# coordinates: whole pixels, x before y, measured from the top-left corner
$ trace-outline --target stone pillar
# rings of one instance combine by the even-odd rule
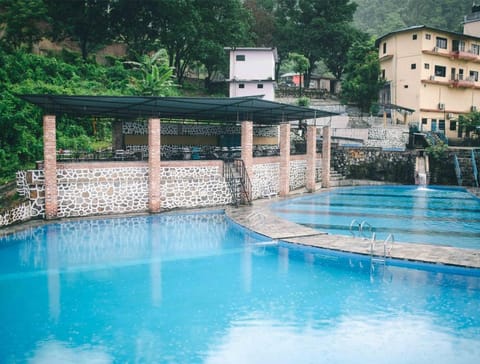
[[[160,184],[160,172],[161,168],[160,161],[160,148],[161,144],[160,137],[161,137],[160,130],[160,118],[152,118],[148,120],[148,153],[149,157],[148,162],[148,178],[149,200],[149,212],[154,213],[159,212],[161,207]]]
[[[253,168],[253,121],[243,121],[241,124],[241,157],[245,164],[246,169],[250,180],[252,180]]]
[[[290,123],[282,123],[280,126],[280,157],[279,194],[282,197],[288,195],[289,191],[290,169]]]
[[[326,188],[330,188],[330,174],[331,152],[331,130],[329,126],[325,126],[323,129],[322,157],[322,187]]]
[[[45,202],[45,215],[46,219],[55,219],[58,215],[58,199],[57,176],[56,147],[56,119],[55,115],[44,115],[43,120],[43,133],[44,155]]]
[[[306,183],[306,187],[309,192],[315,192],[316,186],[316,182],[315,178],[316,172],[316,125],[308,125],[307,130],[306,138],[307,152]]]

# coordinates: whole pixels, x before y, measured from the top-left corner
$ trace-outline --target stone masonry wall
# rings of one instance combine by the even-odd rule
[[[124,167],[117,163],[111,167],[87,166],[82,168],[69,166],[57,169],[58,193],[58,217],[67,217],[136,212],[148,212],[148,169],[147,165],[133,166],[134,162],[125,162]],[[222,162],[212,162],[210,166],[198,161],[194,166],[182,166],[167,162],[161,167],[161,193],[162,209],[205,207],[228,204],[232,202],[232,197],[228,186],[223,177]],[[0,226],[8,225],[18,220],[24,220],[38,216],[44,216],[45,208],[43,170],[21,171],[17,174],[17,187],[21,195],[29,199],[28,203],[16,210],[10,210],[2,214],[0,218]]]
[[[218,166],[196,167],[162,167],[161,172],[161,207],[165,209],[203,207],[228,204],[232,202],[232,197],[229,188],[222,175],[222,172]]]
[[[338,147],[332,150],[332,166],[335,170],[348,178],[357,179],[365,179],[410,184],[414,184],[414,174],[416,151],[387,151],[376,148],[356,148]]]
[[[148,167],[118,167],[114,168],[101,168],[57,169],[59,217],[82,216],[101,214],[136,212],[148,210]]]
[[[306,186],[306,177],[307,163],[305,159],[300,160],[291,160],[290,165],[290,180],[289,184],[290,186],[290,191]]]
[[[270,157],[268,158],[255,158],[253,168],[253,178],[251,175],[252,189],[252,198],[255,199],[277,195],[279,192],[279,186],[280,164],[277,157],[274,159],[277,161],[270,160],[274,158]]]

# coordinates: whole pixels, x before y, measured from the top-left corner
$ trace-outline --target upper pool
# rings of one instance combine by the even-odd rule
[[[376,230],[377,240],[384,240],[390,233],[394,235],[395,241],[446,245],[464,248],[480,249],[480,200],[462,188],[450,188],[438,187],[420,188],[416,186],[367,186],[363,187],[341,188],[326,192],[288,200],[277,203],[272,206],[273,212],[288,220],[333,234],[350,235],[350,226],[355,219],[355,224],[361,224],[364,220]]]

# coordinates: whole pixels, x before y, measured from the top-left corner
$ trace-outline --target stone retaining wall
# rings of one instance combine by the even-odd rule
[[[0,212],[0,227],[6,226],[21,222],[28,220],[32,217],[30,205],[30,201],[25,201],[15,206],[1,211]]]
[[[416,151],[387,151],[376,148],[356,148],[338,147],[332,150],[332,165],[333,169],[350,179],[365,179],[410,184],[414,184],[414,175]]]

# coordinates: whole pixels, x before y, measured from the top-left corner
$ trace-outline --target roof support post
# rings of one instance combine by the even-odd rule
[[[289,186],[290,178],[290,130],[291,126],[288,122],[286,123],[280,123],[280,156],[279,191],[279,195],[282,197],[287,196],[290,191],[290,184]]]
[[[306,142],[307,153],[306,180],[306,187],[309,192],[315,192],[316,186],[316,178],[315,180],[316,174],[316,125],[307,125]]]
[[[322,187],[326,188],[330,188],[330,173],[331,151],[331,130],[330,126],[324,126],[323,129],[322,153]]]
[[[149,157],[148,162],[148,176],[149,210],[152,214],[160,211],[161,205],[160,182],[161,165],[160,156],[161,145],[160,120],[159,118],[152,118],[148,120],[148,153]]]
[[[44,155],[45,204],[45,219],[55,219],[58,215],[58,199],[57,176],[56,147],[56,115],[43,115],[43,133]]]
[[[246,170],[250,180],[252,179],[253,167],[253,121],[241,121],[241,157],[245,165]]]

